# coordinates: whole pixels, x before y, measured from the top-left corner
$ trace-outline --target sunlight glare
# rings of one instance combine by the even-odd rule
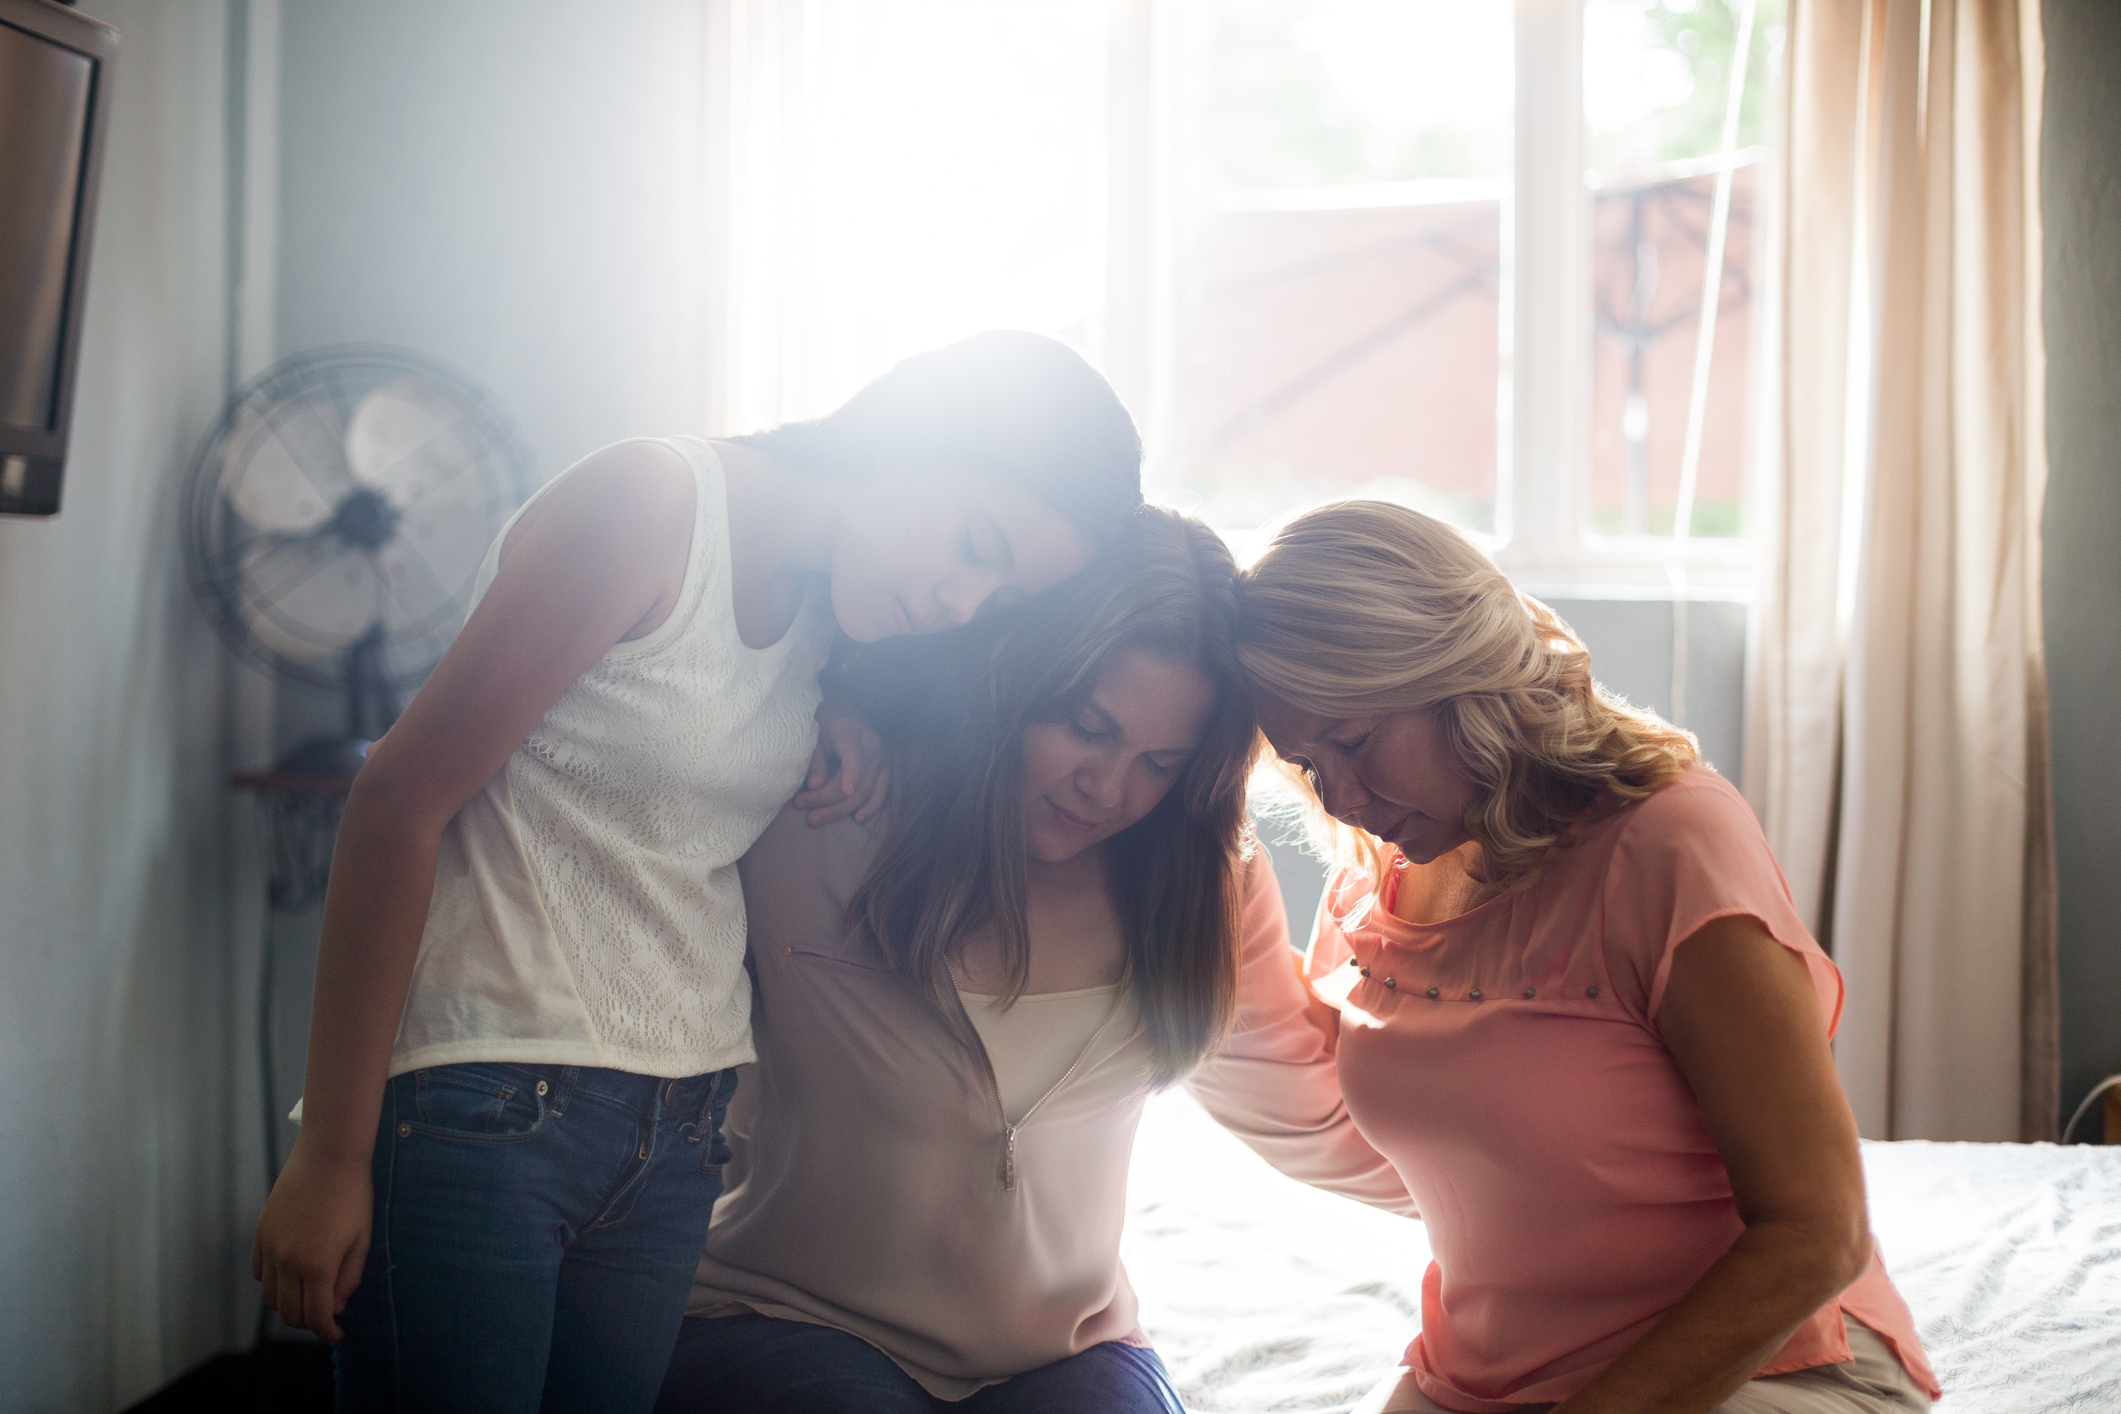
[[[1635,124],[1654,113],[1683,104],[1693,94],[1694,80],[1682,55],[1654,43],[1646,33],[1645,6],[1640,0],[1592,0],[1584,10],[1584,101],[1587,120],[1597,128],[1620,128]]]
[[[1510,121],[1514,87],[1513,34],[1508,6],[1459,0],[1328,0],[1297,24],[1292,35],[1299,45],[1317,54],[1341,95],[1377,128],[1397,135],[1437,126],[1476,128]]]
[[[1067,0],[928,0],[916,5],[869,0],[826,0],[819,49],[805,87],[810,96],[796,198],[802,205],[803,322],[807,332],[801,413],[821,414],[900,357],[989,327],[1020,327],[1081,340],[1102,295],[1104,224],[1103,8]]]

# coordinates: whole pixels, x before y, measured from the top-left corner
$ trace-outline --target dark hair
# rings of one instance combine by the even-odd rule
[[[992,330],[904,359],[822,419],[792,423],[736,439],[805,474],[839,478],[870,475],[879,456],[984,474],[1023,488],[1102,542],[1143,502],[1140,489],[1141,441],[1132,419],[1107,381],[1080,355],[1058,340],[1021,330]]]
[[[993,928],[1010,971],[1009,1002],[1022,994],[1029,966],[1023,826],[1022,737],[1028,724],[1065,720],[1080,708],[1115,655],[1132,648],[1199,669],[1214,688],[1214,704],[1199,748],[1151,814],[1105,843],[1108,875],[1126,939],[1126,972],[1155,1050],[1159,1082],[1175,1081],[1213,1050],[1230,1024],[1236,997],[1242,872],[1250,846],[1244,791],[1257,737],[1250,699],[1235,653],[1235,565],[1221,540],[1201,522],[1158,507],[1143,507],[1085,572],[1050,594],[954,634],[874,645],[849,666],[846,688],[883,734],[895,763],[894,796],[883,846],[848,907],[849,924],[866,928],[898,971],[923,986],[954,1027],[968,1028],[947,964],[956,947],[978,930]]]

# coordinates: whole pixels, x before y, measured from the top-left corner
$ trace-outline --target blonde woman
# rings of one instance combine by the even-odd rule
[[[1349,501],[1294,519],[1244,578],[1239,650],[1274,750],[1304,777],[1343,845],[1308,961],[1315,987],[1340,1009],[1339,1072],[1350,1116],[1396,1167],[1427,1221],[1436,1258],[1424,1277],[1421,1326],[1398,1373],[1360,1408],[1376,1411],[1649,1411],[1773,1414],[1923,1410],[1938,1392],[1905,1307],[1871,1244],[1855,1130],[1827,1048],[1842,997],[1839,974],[1805,929],[1748,807],[1681,731],[1600,691],[1581,642],[1445,524],[1394,505]]]

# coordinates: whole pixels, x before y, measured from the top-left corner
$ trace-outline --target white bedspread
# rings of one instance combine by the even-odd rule
[[[1419,1321],[1419,1283],[1430,1256],[1423,1226],[1303,1187],[1276,1174],[1178,1093],[1153,1100],[1136,1146],[1126,1261],[1142,1302],[1144,1324],[1192,1409],[1202,1414],[1344,1410],[1390,1372]],[[2121,1148],[1899,1143],[1865,1145],[1874,1224],[1891,1273],[1915,1312],[1926,1347],[1947,1390],[1938,1414],[2036,1414],[2040,1411],[2121,1411]]]
[[[2032,1414],[2036,1411],[2121,1411],[2121,1146],[1902,1143],[1864,1145],[1873,1223],[1889,1271],[1916,1315],[1920,1334],[1946,1392],[1939,1414]]]

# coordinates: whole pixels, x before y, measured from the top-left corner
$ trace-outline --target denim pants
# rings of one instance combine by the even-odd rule
[[[655,1411],[662,1414],[1185,1414],[1161,1361],[1154,1351],[1110,1341],[980,1390],[960,1402],[934,1398],[883,1353],[856,1336],[829,1327],[753,1315],[685,1320]]]
[[[734,1069],[675,1080],[593,1068],[479,1062],[409,1072],[388,1082],[373,1156],[374,1216],[371,1243],[359,1286],[340,1319],[345,1336],[335,1350],[338,1410],[423,1412],[650,1411],[675,1341],[729,1153],[721,1128],[736,1080]]]

